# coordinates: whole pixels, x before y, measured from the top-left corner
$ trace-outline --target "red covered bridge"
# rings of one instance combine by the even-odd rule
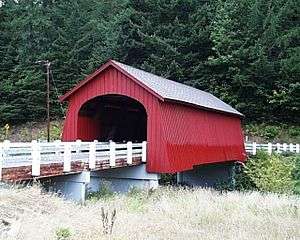
[[[209,93],[164,78],[132,67],[113,60],[110,60],[99,69],[90,75],[73,89],[61,97],[61,101],[68,101],[69,105],[63,131],[63,141],[73,141],[79,139],[83,141],[90,141],[94,140],[105,141],[112,140],[116,142],[132,141],[136,142],[147,141],[147,171],[154,173],[173,173],[192,169],[197,165],[222,162],[244,161],[246,157],[241,126],[241,119],[243,115],[224,102]]]

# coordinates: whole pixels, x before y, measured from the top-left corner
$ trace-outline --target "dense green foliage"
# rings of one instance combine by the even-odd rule
[[[110,58],[119,60],[180,82],[186,83],[214,94],[244,113],[249,121],[280,121],[295,122],[299,121],[300,85],[300,53],[299,0],[215,0],[209,1],[187,0],[104,0],[100,1],[68,0],[3,0],[0,9],[0,120],[2,124],[42,119],[45,114],[45,79],[42,67],[34,64],[38,60],[49,59],[52,63],[53,75],[59,95],[64,93],[85,76]],[[62,115],[52,81],[52,117]]]
[[[250,141],[265,142],[267,141],[272,142],[277,142],[296,143],[300,142],[300,126],[288,124],[269,124],[263,123],[257,124],[249,123],[251,124],[246,124],[244,127],[244,132],[246,136],[248,136]]]
[[[258,152],[258,154],[252,157],[247,161],[243,171],[236,175],[236,188],[239,190],[259,190],[264,192],[287,193],[293,193],[300,194],[300,155],[294,155],[288,156],[278,155],[274,154],[270,156],[265,152]]]
[[[295,182],[295,188],[294,192],[298,194],[300,194],[300,155],[297,155],[294,160],[295,167],[294,168],[293,173],[292,171],[292,176]]]

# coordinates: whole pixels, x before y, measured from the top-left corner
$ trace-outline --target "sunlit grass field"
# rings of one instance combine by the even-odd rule
[[[256,192],[246,193],[232,192],[222,193],[207,189],[190,189],[163,187],[154,191],[133,191],[126,195],[115,195],[97,200],[87,201],[85,205],[81,205],[63,200],[53,195],[42,193],[39,187],[19,188],[0,189],[0,223],[1,239],[35,240],[44,239],[72,239],[81,240],[116,239],[199,239],[203,240],[230,239],[252,239],[256,240],[269,239],[275,240],[284,239],[300,239],[300,199],[296,196],[290,196],[270,194],[264,194]],[[115,220],[110,215],[116,210]],[[110,230],[105,232],[105,227]]]

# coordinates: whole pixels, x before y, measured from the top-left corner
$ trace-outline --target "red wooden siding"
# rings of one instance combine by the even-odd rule
[[[161,135],[164,152],[161,155],[164,162],[154,161],[149,162],[149,168],[155,171],[166,172],[176,172],[190,169],[195,165],[236,160],[244,160],[246,156],[244,149],[243,137],[241,127],[241,120],[236,117],[189,107],[180,104],[168,103],[162,103],[161,108],[162,116],[161,120],[162,130]]]
[[[92,141],[96,139],[98,137],[100,130],[99,128],[100,126],[97,120],[88,117],[82,116],[78,116],[78,124],[77,129],[78,133],[77,134],[77,139],[81,139],[83,141]]]
[[[244,150],[240,118],[238,117],[204,110],[180,104],[163,101],[155,95],[114,67],[110,66],[97,75],[93,80],[88,82],[76,90],[76,92],[68,96],[69,106],[63,129],[63,141],[69,141],[79,139],[92,141],[96,137],[100,130],[96,122],[86,117],[79,116],[79,111],[83,104],[95,97],[110,94],[117,94],[129,97],[141,103],[144,107],[147,113],[147,169],[149,172],[168,173],[172,173],[190,169],[195,165],[207,163],[237,160],[243,161],[246,157]]]

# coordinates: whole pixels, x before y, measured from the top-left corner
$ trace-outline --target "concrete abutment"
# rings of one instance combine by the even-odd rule
[[[215,188],[221,185],[227,184],[229,185],[234,184],[235,164],[234,162],[228,162],[224,163],[207,164],[195,166],[192,170],[184,171],[177,174],[177,184],[184,184],[195,187],[206,187]]]
[[[160,175],[152,173],[147,173],[145,163],[140,165],[121,168],[115,168],[97,171],[84,171],[80,173],[69,175],[67,175],[51,178],[51,181],[46,181],[47,188],[62,195],[65,199],[72,200],[79,202],[84,202],[87,197],[89,193],[94,192],[100,191],[102,187],[109,187],[112,192],[118,192],[123,193],[128,192],[131,188],[144,189],[154,189],[158,187],[159,183]]]
[[[96,171],[84,171],[80,173],[70,175],[66,175],[52,178],[48,187],[51,190],[57,192],[67,199],[79,202],[84,202],[89,193],[101,191],[102,188],[108,188],[109,191],[121,193],[125,193],[129,191],[133,188],[142,189],[155,189],[159,186],[160,174],[152,173],[148,173],[146,170],[146,164],[142,164],[137,166],[131,166],[120,168],[114,168]],[[226,184],[234,184],[234,170],[235,162],[227,162],[229,163],[208,164],[197,166],[192,170],[181,172],[177,174],[177,184],[185,184],[194,187],[209,187],[214,188]]]

